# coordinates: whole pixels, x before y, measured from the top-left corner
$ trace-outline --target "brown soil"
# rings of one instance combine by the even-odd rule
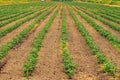
[[[71,56],[76,64],[77,64],[77,68],[73,79],[76,80],[106,80],[110,77],[108,76],[107,76],[103,73],[101,71],[99,64],[98,65],[97,60],[95,56],[93,55],[92,54],[87,46],[87,45],[83,37],[78,30],[74,23],[74,22],[70,16],[69,12],[66,9],[66,16],[68,35],[68,44],[71,55]]]
[[[117,37],[118,37],[119,40],[120,38],[120,32],[117,31],[111,28],[109,28],[111,27],[98,20],[94,18],[93,18],[85,13],[81,11],[81,13],[85,14],[86,16],[94,20],[97,24],[101,25],[101,27],[102,27],[106,30],[110,31],[111,33]]]
[[[120,53],[117,51],[116,50],[109,42],[110,41],[108,41],[103,37],[91,26],[83,19],[78,15],[76,14],[79,19],[80,22],[82,23],[89,33],[93,38],[94,42],[98,45],[101,51],[110,59],[114,62],[118,70],[119,72],[120,70]]]
[[[38,60],[39,59],[37,63],[36,67],[33,73],[33,76],[29,79],[32,80],[41,80],[39,79],[44,80],[62,80],[66,78],[66,75],[64,73],[63,66],[62,57],[60,53],[60,42],[61,26],[61,10],[55,19],[53,23],[47,33],[43,41],[43,46],[41,47],[41,51],[40,49]]]
[[[7,60],[7,64],[1,69],[0,76],[1,80],[23,80],[22,73],[22,68],[24,64],[25,60],[26,61],[28,53],[30,52],[32,44],[34,38],[45,25],[47,21],[48,23],[48,21],[50,17],[53,13],[54,11],[48,16],[48,17],[38,24],[38,28],[37,26],[34,30],[33,29],[31,33],[29,33],[29,35],[23,40],[21,44],[17,45],[14,49],[10,50],[8,55],[6,56]]]
[[[41,14],[35,18],[30,20],[31,21],[28,21],[23,24],[16,29],[9,33],[5,36],[1,38],[0,39],[0,46],[1,46],[8,42],[18,34],[22,31],[31,23],[38,18],[43,14],[45,13],[43,13]]]

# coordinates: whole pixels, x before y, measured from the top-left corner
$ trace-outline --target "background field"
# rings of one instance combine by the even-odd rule
[[[80,1],[85,2],[96,3],[105,4],[116,5],[120,5],[120,0],[43,0],[46,1]],[[0,0],[0,4],[8,4],[19,3],[23,3],[37,1],[43,1],[41,0]]]

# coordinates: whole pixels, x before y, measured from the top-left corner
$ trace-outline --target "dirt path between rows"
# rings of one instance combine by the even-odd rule
[[[76,14],[79,19],[79,20],[84,26],[92,37],[93,37],[94,42],[98,45],[100,49],[107,57],[113,61],[113,64],[114,62],[116,66],[118,70],[119,72],[120,70],[120,53],[117,51],[116,50],[109,42],[110,41],[108,41],[97,32],[92,26],[87,23],[88,22],[83,19],[77,14]]]
[[[33,75],[30,80],[40,80],[38,79],[45,80],[65,80],[63,79],[67,77],[66,76],[63,69],[62,55],[60,53],[60,42],[61,26],[61,9],[60,11],[53,22],[53,23],[47,33],[43,41],[43,46],[42,46],[40,51],[39,54],[38,61],[35,69],[33,73]]]
[[[103,73],[101,71],[99,64],[98,65],[97,60],[95,56],[93,55],[92,54],[87,45],[83,37],[76,27],[74,22],[70,16],[69,12],[66,9],[66,16],[68,35],[68,45],[71,55],[71,56],[76,64],[77,64],[77,68],[73,79],[76,80],[106,80],[110,77],[108,76],[107,76]]]
[[[38,24],[38,27],[30,33],[29,34],[22,42],[21,44],[17,45],[14,49],[10,50],[8,55],[6,56],[8,61],[7,62],[7,63],[2,69],[0,73],[0,76],[1,80],[23,80],[22,73],[22,68],[24,64],[25,60],[26,61],[28,53],[29,53],[32,45],[33,39],[34,41],[34,38],[45,25],[47,21],[48,23],[49,19],[53,13],[54,11],[49,15],[48,16],[48,17]]]
[[[26,22],[11,32],[9,33],[5,36],[1,38],[0,39],[0,46],[1,46],[6,43],[8,42],[18,34],[22,31],[30,24],[38,18],[43,14],[44,14],[44,12],[35,18],[31,19],[31,20]],[[47,18],[47,17],[46,16],[46,18]]]
[[[111,27],[98,20],[92,17],[81,11],[80,12],[82,13],[93,20],[98,24],[102,26],[100,27],[102,27],[106,30],[110,31],[111,33],[117,37],[118,37],[119,40],[120,38],[120,32],[117,31],[111,28],[109,28]]]

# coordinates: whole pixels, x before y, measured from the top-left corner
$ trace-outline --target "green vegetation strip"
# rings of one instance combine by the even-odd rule
[[[11,18],[16,17],[27,12],[24,12],[26,11],[19,13],[13,15],[2,17],[4,18],[0,18],[0,21],[6,20]]]
[[[4,20],[11,19],[11,18],[15,18],[15,17],[28,13],[32,11],[33,14],[36,11],[41,9],[34,8],[33,7],[29,9],[26,9],[24,11],[21,11],[21,12],[12,15],[10,15],[0,18],[0,21],[4,21]],[[40,6],[39,6],[40,7]],[[41,7],[42,7],[42,6]],[[42,8],[41,8],[42,9]],[[34,9],[34,10],[33,10]]]
[[[109,59],[101,52],[99,48],[95,43],[92,37],[89,33],[84,27],[81,22],[80,23],[78,19],[73,12],[69,9],[69,11],[77,27],[79,31],[79,33],[80,31],[82,35],[86,41],[86,42],[93,54],[94,55],[97,57],[99,63],[103,65],[102,66],[101,69],[106,73],[110,74],[114,74],[116,70],[116,65],[115,67],[114,63],[112,63],[110,59]]]
[[[120,12],[115,12],[115,11],[110,9],[104,8],[103,10],[105,11],[100,13],[102,13],[107,14],[115,18],[120,19],[120,13],[119,15]]]
[[[98,25],[95,21],[83,14],[81,12],[74,8],[75,11],[84,19],[97,31],[105,38],[109,41],[110,41],[111,44],[119,51],[120,51],[120,40],[109,31],[104,29],[102,26]]]
[[[117,15],[112,12],[108,12],[107,10],[103,11],[99,11],[99,13],[100,13],[111,16],[112,17],[115,19],[120,19],[120,16]]]
[[[53,3],[49,2],[50,3],[44,2],[46,3],[40,2],[32,2],[30,3],[22,4],[18,4],[4,5],[0,6],[0,18],[7,17],[5,16],[10,16],[18,13],[23,12],[27,10],[29,11],[27,12],[31,11],[30,12],[37,9],[40,9],[40,6],[45,6],[46,7],[52,4],[55,5]],[[46,6],[46,4],[47,4],[47,5]]]
[[[67,34],[66,23],[66,19],[65,12],[63,9],[62,14],[62,26],[61,39],[61,44],[62,54],[64,65],[64,67],[65,71],[70,78],[74,75],[75,71],[75,66],[76,66],[71,57],[70,56],[69,49],[68,51],[67,44]]]
[[[100,13],[93,11],[92,12],[102,17],[114,22],[120,24],[120,19],[115,19],[117,18],[110,16],[112,15],[109,16],[108,14]]]
[[[6,21],[0,23],[0,27],[2,27],[12,22],[20,19],[30,15],[37,11],[40,11],[38,10],[32,10],[34,11],[27,12],[23,14],[13,18],[11,18]],[[41,7],[41,9],[42,9],[42,8]]]
[[[10,32],[17,28],[24,23],[38,16],[49,9],[49,8],[45,9],[44,9],[38,12],[32,16],[30,16],[22,20],[11,26],[7,28],[3,29],[0,30],[0,38],[4,36]]]
[[[50,13],[53,9],[48,10],[50,11],[45,11],[47,12],[42,15],[37,19],[29,25],[28,24],[27,28],[22,31],[17,35],[9,42],[5,44],[0,47],[0,59],[4,58],[6,54],[7,54],[10,49],[11,49],[16,45],[21,42],[21,40],[25,37],[26,37],[27,34],[31,31],[34,26],[42,20],[49,14],[50,14]]]
[[[44,37],[46,34],[48,30],[56,16],[58,12],[58,8],[50,18],[49,20],[44,27],[37,36],[36,38],[35,36],[32,46],[32,48],[29,54],[25,63],[24,62],[23,71],[23,76],[27,76],[27,77],[31,75],[33,70],[34,70],[35,66],[37,62],[38,57],[38,53],[41,47],[43,39],[44,39]]]
[[[104,18],[112,21],[116,23],[120,24],[120,20],[108,15],[97,11],[96,10],[94,11],[91,9],[88,10],[91,11],[91,12]],[[85,8],[84,7],[84,9],[85,9]]]
[[[77,7],[77,9],[78,9],[84,12],[90,16],[94,18],[99,20],[113,29],[119,32],[120,32],[120,26],[117,25],[112,23],[112,22],[109,21],[104,19],[105,18],[101,18],[101,17],[89,12],[89,11],[84,10]]]

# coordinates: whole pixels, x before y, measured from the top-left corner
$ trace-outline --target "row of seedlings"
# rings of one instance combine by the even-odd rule
[[[94,18],[99,20],[113,29],[119,32],[120,32],[120,26],[117,25],[112,23],[109,21],[103,18],[101,18],[101,17],[94,14],[88,11],[81,9],[77,7],[77,9],[78,9],[84,12],[90,16]]]
[[[44,8],[43,6],[41,9],[39,9],[28,12],[25,13],[16,17],[12,18],[9,19],[0,23],[0,27],[2,27],[10,23],[23,18],[28,16],[34,13],[35,12],[40,10]]]
[[[58,13],[58,7],[57,9],[54,13],[50,18],[49,20],[44,27],[38,34],[34,39],[32,46],[32,48],[27,58],[27,59],[24,64],[23,69],[23,76],[28,77],[31,75],[34,69],[38,59],[38,53],[40,49],[44,38],[47,32],[53,21]]]
[[[8,16],[7,16],[0,18],[0,21],[4,21],[9,19],[14,18],[18,16],[22,15],[30,11],[30,12],[33,11],[33,8],[33,7],[29,9],[26,9],[18,13]],[[41,6],[37,7],[35,7],[34,10],[38,11],[36,10],[41,7],[43,6]]]
[[[0,6],[0,18],[7,17],[5,16],[10,16],[18,13],[26,11],[26,9],[30,9],[32,7],[37,8],[35,7],[43,6],[47,6],[48,4],[50,3],[44,3],[38,2],[40,3],[36,2],[31,3],[21,4],[16,4],[4,5]],[[46,5],[46,4],[47,4],[47,5]]]
[[[120,20],[113,17],[106,14],[95,11],[94,11],[91,9],[88,10],[92,12],[95,14],[100,16],[104,18],[112,21],[116,23],[120,24]],[[84,9],[85,9],[85,8],[84,7]]]
[[[92,19],[81,13],[81,12],[74,8],[75,11],[84,19],[97,31],[105,38],[109,41],[110,41],[111,44],[119,51],[120,51],[120,46],[119,43],[120,45],[120,40],[109,31],[104,29],[104,28],[99,25]]]
[[[103,52],[101,52],[101,51],[97,45],[95,43],[92,37],[89,33],[84,27],[82,24],[75,15],[72,11],[72,10],[69,9],[70,14],[72,17],[77,27],[77,28],[84,38],[88,46],[92,52],[94,56],[95,55],[97,57],[98,61],[98,63],[102,65],[101,67],[102,71],[106,72],[105,73],[114,75],[116,71],[116,67],[114,63],[103,54]]]
[[[0,47],[0,60],[3,59],[4,59],[4,58],[10,49],[11,49],[15,46],[22,41],[22,39],[26,37],[28,33],[32,30],[33,27],[34,29],[34,26],[45,18],[46,18],[46,16],[50,14],[53,9],[54,8],[51,9],[47,11],[45,11],[47,12],[43,14],[33,22],[30,24],[22,31],[13,38],[11,40]]]
[[[20,21],[13,25],[6,28],[0,30],[0,38],[4,36],[10,32],[14,30],[26,22],[29,21],[34,18],[40,15],[49,9],[50,8],[45,8],[47,9],[44,9],[36,13],[32,16],[30,16]]]

